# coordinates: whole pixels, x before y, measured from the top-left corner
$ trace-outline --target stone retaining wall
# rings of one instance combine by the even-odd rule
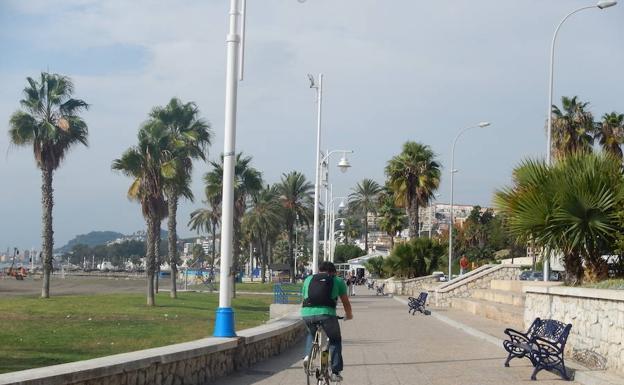
[[[439,284],[439,275],[432,275],[405,280],[398,280],[391,278],[383,281],[385,284],[384,291],[395,295],[412,296],[417,296],[420,292],[430,290],[434,285]]]
[[[529,287],[524,288],[526,295],[524,317],[525,325],[529,325],[537,317],[544,319],[554,319],[573,325],[566,346],[566,355],[592,368],[614,370],[624,375],[624,291],[616,290],[576,288],[570,287]]]
[[[278,354],[296,343],[305,333],[304,323],[299,319],[293,317],[283,319],[257,327],[240,331],[237,338],[208,338],[190,342],[76,362],[10,373],[0,375],[0,385],[153,385],[197,385],[209,383],[220,377]]]
[[[490,281],[495,280],[518,280],[521,270],[521,265],[498,264],[500,265],[490,265],[484,266],[461,277],[435,289],[433,293],[433,299],[432,303],[436,306],[441,307],[449,307],[451,303],[451,298],[463,298],[470,297],[474,289],[486,289],[490,288]]]

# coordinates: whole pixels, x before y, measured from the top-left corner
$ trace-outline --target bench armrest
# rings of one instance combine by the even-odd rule
[[[519,340],[522,342],[529,343],[531,342],[529,338],[527,333],[523,333],[513,329],[509,328],[508,328],[504,330],[504,333],[509,336],[509,338],[513,341]]]

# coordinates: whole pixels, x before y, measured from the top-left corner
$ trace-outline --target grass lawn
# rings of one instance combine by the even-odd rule
[[[177,300],[169,299],[169,292],[157,294],[157,306],[151,309],[145,305],[145,296],[140,294],[113,294],[82,296],[61,296],[44,299],[29,297],[18,297],[0,298],[0,373],[8,372],[75,361],[189,341],[211,336],[213,331],[215,310],[219,304],[217,294],[193,293],[180,293]],[[233,300],[237,330],[256,326],[268,320],[268,311],[272,298],[268,296],[239,296]]]
[[[273,293],[273,283],[264,283],[258,282],[256,283],[247,282],[243,283],[236,283],[236,292],[254,292]],[[189,285],[189,289],[194,290],[200,290],[204,291],[209,289],[206,285]],[[286,284],[290,287],[296,286],[300,290],[302,284],[300,283],[294,284],[296,285]],[[217,281],[214,286],[215,290],[218,290],[219,286]]]

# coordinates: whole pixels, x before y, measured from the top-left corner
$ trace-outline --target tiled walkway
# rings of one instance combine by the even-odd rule
[[[344,385],[426,384],[439,385],[504,385],[523,384],[559,385],[577,383],[564,381],[552,374],[544,371],[539,373],[537,382],[529,381],[532,368],[528,360],[512,360],[510,369],[502,366],[507,353],[500,347],[471,336],[432,317],[418,314],[414,316],[408,314],[406,306],[392,298],[370,295],[365,288],[359,288],[358,295],[351,298],[354,310],[354,320],[341,323],[343,338],[343,354],[345,362]],[[305,384],[305,376],[302,369],[303,343],[281,355],[247,370],[218,381],[219,385],[282,384],[286,385]]]

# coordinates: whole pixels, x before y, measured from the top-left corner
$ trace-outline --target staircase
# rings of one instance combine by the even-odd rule
[[[452,298],[451,303],[452,308],[468,312],[472,314],[500,322],[506,326],[521,330],[524,329],[524,304],[525,296],[522,290],[523,284],[536,284],[532,282],[514,280],[491,280],[489,289],[476,289],[472,290],[471,296],[464,298]]]

